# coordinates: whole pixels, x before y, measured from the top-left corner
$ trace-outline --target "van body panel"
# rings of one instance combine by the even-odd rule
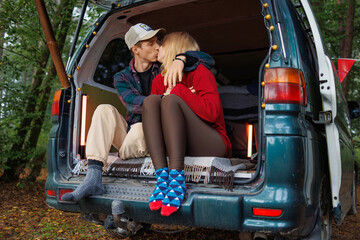
[[[125,205],[125,212],[123,216],[141,223],[169,224],[263,233],[272,237],[281,235],[293,238],[302,238],[312,232],[316,224],[320,203],[320,187],[324,175],[329,174],[332,188],[332,202],[337,223],[341,222],[351,205],[351,192],[354,161],[347,109],[341,89],[329,57],[325,53],[319,31],[307,0],[301,0],[315,37],[315,47],[300,23],[296,10],[291,0],[270,1],[267,10],[262,6],[262,2],[248,1],[249,5],[235,0],[229,1],[231,8],[219,0],[208,0],[114,1],[100,0],[95,2],[110,10],[99,19],[80,45],[67,67],[67,73],[71,75],[73,89],[67,90],[62,99],[62,107],[70,100],[67,109],[62,108],[59,116],[53,117],[53,125],[48,143],[47,157],[49,174],[46,183],[46,189],[56,190],[57,196],[47,196],[46,203],[58,210],[112,216],[112,201],[119,200]],[[188,31],[201,41],[202,50],[215,58],[220,73],[231,78],[219,81],[219,85],[249,86],[250,82],[256,84],[259,104],[257,116],[242,120],[241,125],[251,121],[256,123],[257,159],[258,167],[252,180],[235,182],[233,190],[229,191],[213,183],[209,184],[188,182],[186,196],[180,210],[169,217],[162,217],[158,211],[150,211],[147,201],[155,186],[155,176],[142,176],[132,179],[122,177],[103,175],[103,181],[106,191],[105,195],[88,197],[77,203],[60,201],[59,196],[60,189],[74,189],[85,179],[85,174],[74,175],[71,171],[78,160],[81,94],[90,95],[87,128],[92,114],[97,105],[107,103],[115,105],[121,113],[125,115],[125,110],[116,95],[116,90],[111,86],[95,81],[94,76],[104,51],[112,40],[122,39],[129,26],[140,21],[155,27],[163,26],[169,31],[180,30]],[[264,71],[264,63],[269,63],[271,68],[294,68],[300,70],[304,77],[307,100],[307,105],[266,103],[262,108]],[[282,209],[282,214],[278,217],[254,216],[253,208]],[[332,111],[332,122],[328,124],[318,123],[320,111]],[[275,26],[271,34],[264,21],[265,13],[269,13],[272,17],[268,22]],[[281,30],[273,17],[275,3],[278,10]],[[331,91],[323,91],[324,79]],[[185,22],[177,21],[187,14],[194,17],[183,18]],[[228,37],[221,36],[218,31],[225,31]],[[270,50],[276,43],[278,51]],[[163,20],[168,15],[169,23]]]
[[[264,132],[267,136],[267,134],[277,134],[292,135],[296,135],[301,136],[304,132],[301,125],[301,114],[302,107],[297,104],[266,104],[265,110],[266,114],[265,119]]]
[[[204,192],[190,191],[187,198],[182,206],[182,210],[171,216],[167,217],[163,217],[155,211],[150,211],[147,201],[122,200],[126,208],[126,214],[123,216],[128,216],[136,221],[149,223],[179,225],[241,231],[265,231],[269,233],[280,233],[284,235],[307,235],[309,230],[313,225],[314,220],[311,216],[315,215],[316,207],[311,212],[304,201],[304,196],[299,195],[299,191],[288,186],[284,187],[275,187],[266,185],[256,194],[231,194],[224,192],[220,194],[216,192]],[[64,211],[111,215],[111,202],[117,198],[98,196],[100,197],[90,197],[77,203],[62,202],[55,198],[47,198],[47,204],[52,207]],[[283,214],[279,217],[275,218],[254,216],[251,209],[255,208],[274,208],[283,210]],[[64,184],[58,183],[59,188],[70,187],[68,184]]]

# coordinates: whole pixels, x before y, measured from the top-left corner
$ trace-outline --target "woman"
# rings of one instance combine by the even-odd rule
[[[201,64],[193,72],[185,72],[181,82],[171,89],[164,86],[164,76],[172,61],[177,59],[176,54],[188,51],[199,51],[199,47],[196,41],[186,32],[177,32],[166,35],[159,50],[158,59],[162,64],[162,72],[154,78],[150,96],[145,99],[143,105],[143,125],[145,138],[156,171],[157,183],[154,191],[149,200],[150,210],[161,210],[161,215],[168,216],[177,211],[183,201],[186,190],[184,171],[184,156],[215,156],[222,157],[228,155],[231,149],[230,142],[226,134],[223,111],[215,79],[210,71]],[[169,168],[165,155],[169,155]]]

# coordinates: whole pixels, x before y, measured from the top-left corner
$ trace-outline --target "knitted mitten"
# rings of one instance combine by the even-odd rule
[[[149,206],[151,210],[158,210],[161,208],[162,202],[165,196],[166,191],[168,187],[169,170],[166,166],[165,168],[161,168],[155,171],[156,175],[157,182],[155,188],[155,189],[149,200]]]
[[[105,189],[102,183],[102,171],[103,163],[99,161],[93,160],[88,160],[88,168],[85,179],[84,180],[76,189],[76,190],[70,193],[67,193],[62,196],[61,200],[68,201],[73,201],[77,202],[86,197],[92,195],[100,195],[104,193]]]
[[[174,170],[174,169],[169,172],[169,184],[168,189],[166,193],[166,195],[162,203],[161,211],[161,215],[166,216],[168,216],[177,211],[182,203],[183,202],[186,190],[184,171],[185,170]]]

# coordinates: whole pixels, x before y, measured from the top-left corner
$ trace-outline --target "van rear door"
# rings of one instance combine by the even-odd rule
[[[138,4],[139,3],[147,1],[150,2],[147,0],[110,0],[90,0],[92,3],[100,7],[105,10],[110,10],[114,8],[115,7],[124,7],[128,5]]]
[[[308,0],[300,0],[305,14],[312,32],[317,54],[319,69],[319,85],[323,103],[323,110],[319,117],[320,123],[325,123],[328,155],[329,170],[332,198],[332,202],[334,213],[334,219],[338,224],[341,222],[348,210],[348,203],[349,185],[348,181],[349,177],[348,173],[351,169],[353,165],[352,160],[352,147],[350,131],[350,120],[347,111],[346,103],[336,71],[330,58],[326,53],[320,31],[314,14]]]

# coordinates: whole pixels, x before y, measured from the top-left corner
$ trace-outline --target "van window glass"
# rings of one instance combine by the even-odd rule
[[[104,51],[96,68],[93,78],[95,82],[114,88],[113,83],[113,78],[114,74],[122,70],[127,67],[129,63],[132,58],[132,56],[129,50],[126,45],[124,40],[119,38],[120,39],[115,39],[110,42],[106,47]]]
[[[317,57],[316,53],[314,40],[313,37],[310,26],[306,17],[305,16],[303,9],[299,8],[295,8],[293,9],[297,15],[301,28],[302,26],[304,36],[308,44],[306,44],[307,49],[307,53],[306,55],[311,63],[310,66],[314,66],[317,70],[317,66],[318,66],[316,62]]]

